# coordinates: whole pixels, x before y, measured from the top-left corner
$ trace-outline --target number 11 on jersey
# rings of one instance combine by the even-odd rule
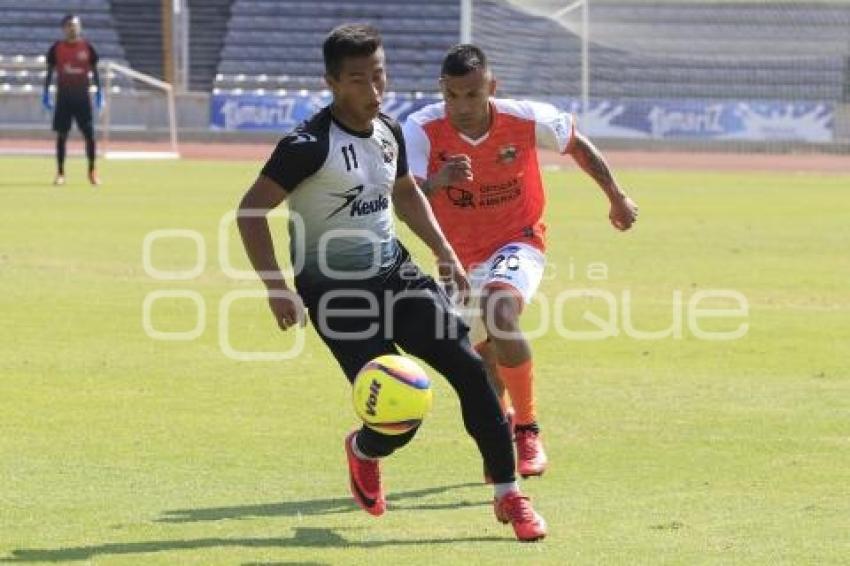
[[[353,144],[349,143],[348,146],[343,146],[342,151],[346,164],[347,171],[358,168],[357,158]]]

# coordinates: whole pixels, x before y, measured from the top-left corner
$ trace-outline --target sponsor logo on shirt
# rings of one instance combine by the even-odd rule
[[[389,199],[385,196],[383,196],[367,201],[356,201],[352,203],[350,216],[363,216],[389,209]]]
[[[86,70],[83,68],[74,66],[69,63],[65,63],[63,67],[63,73],[66,75],[81,75],[86,73]]]
[[[389,208],[389,199],[385,195],[381,195],[373,199],[365,200],[358,199],[364,190],[364,185],[359,185],[341,193],[331,193],[335,196],[341,198],[344,202],[326,217],[328,219],[348,208],[350,217],[369,215]]]
[[[519,178],[513,178],[507,182],[482,186],[477,204],[478,206],[485,207],[498,206],[515,200],[520,196],[521,190]]]
[[[448,186],[446,189],[446,193],[452,204],[460,208],[466,208],[468,207],[475,208],[474,197],[472,192],[464,189],[452,186]]]
[[[521,191],[520,178],[513,178],[506,182],[481,186],[479,193],[477,196],[471,191],[453,186],[446,187],[446,194],[451,203],[458,208],[475,208],[480,207],[485,208],[498,206],[514,201],[520,197]]]

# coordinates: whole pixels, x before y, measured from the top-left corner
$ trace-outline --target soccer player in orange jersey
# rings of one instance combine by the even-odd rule
[[[92,45],[82,37],[80,17],[69,13],[61,20],[65,40],[55,42],[50,48],[46,57],[47,71],[42,100],[43,107],[49,111],[54,111],[53,120],[53,130],[57,133],[56,146],[57,174],[54,181],[54,185],[63,185],[65,181],[64,167],[67,137],[74,120],[85,139],[85,145],[88,162],[88,177],[91,185],[99,185],[100,181],[95,168],[96,147],[95,143],[92,112],[89,96],[90,74],[96,88],[95,101],[98,110],[102,109],[103,99],[97,68],[98,56]],[[57,93],[55,107],[51,100],[49,90],[54,70],[57,76]]]
[[[445,101],[428,106],[408,116],[404,129],[410,169],[430,200],[435,215],[471,278],[473,298],[479,301],[471,320],[472,336],[486,361],[495,387],[503,398],[506,389],[512,408],[519,473],[525,477],[543,474],[548,462],[541,441],[533,389],[533,372],[531,349],[519,326],[520,314],[539,286],[545,265],[543,213],[545,198],[538,162],[537,147],[549,148],[571,156],[598,184],[610,201],[609,219],[617,230],[628,230],[636,220],[638,207],[617,184],[600,152],[576,128],[573,116],[545,103],[495,98],[496,83],[482,49],[465,43],[452,48],[443,60],[440,82]]]

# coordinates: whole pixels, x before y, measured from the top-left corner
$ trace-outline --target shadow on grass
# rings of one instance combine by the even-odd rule
[[[429,539],[350,541],[332,529],[324,528],[294,528],[294,536],[287,538],[211,538],[114,543],[86,546],[49,549],[17,549],[8,557],[0,558],[0,563],[46,562],[89,561],[99,557],[154,553],[160,552],[222,548],[268,549],[283,548],[346,548],[367,549],[391,546],[410,546],[489,542],[514,542],[512,538],[486,537],[467,537],[436,539]]]
[[[163,512],[163,517],[156,519],[157,522],[176,523],[282,516],[307,516],[355,512],[361,512],[350,497],[340,498],[317,499],[250,505],[172,510]],[[446,503],[403,505],[397,502],[421,498],[443,493],[448,491],[482,485],[478,483],[463,483],[402,492],[390,493],[387,497],[389,510],[437,510],[489,505],[491,501],[461,501]]]

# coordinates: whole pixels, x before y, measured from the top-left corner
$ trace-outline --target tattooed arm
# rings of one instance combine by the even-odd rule
[[[628,230],[637,219],[638,208],[634,201],[626,195],[618,185],[602,155],[587,137],[576,131],[567,150],[582,170],[592,177],[607,196],[611,204],[609,218],[614,227],[622,231]]]

